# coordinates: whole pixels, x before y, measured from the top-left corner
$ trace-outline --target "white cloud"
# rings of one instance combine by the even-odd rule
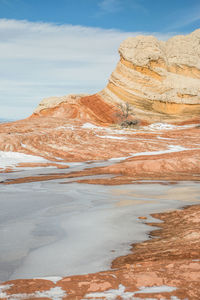
[[[128,7],[134,10],[139,10],[140,12],[147,13],[147,11],[144,5],[141,0],[126,0],[126,4],[124,0],[101,0],[101,3],[100,1],[99,6],[101,10],[101,12],[106,13],[114,13],[118,12],[122,10],[126,7]]]
[[[105,85],[119,58],[117,51],[120,43],[129,36],[134,36],[140,33],[135,32],[123,32],[116,30],[107,30],[99,28],[95,28],[67,25],[61,25],[23,21],[0,19],[0,118],[21,118],[30,115],[43,97],[65,95],[71,93],[94,93],[102,89]],[[163,38],[168,37],[168,35],[164,36],[157,34],[158,37]]]
[[[121,2],[120,0],[103,0],[99,3],[99,7],[105,12],[111,13],[115,12],[120,11],[122,7]]]
[[[199,4],[195,6],[191,6],[191,8],[186,11],[185,9],[181,9],[178,11],[174,12],[173,19],[174,17],[174,19],[168,27],[168,30],[180,28],[182,28],[192,24],[200,20],[200,6]]]

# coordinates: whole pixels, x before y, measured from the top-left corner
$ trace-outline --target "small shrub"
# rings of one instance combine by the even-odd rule
[[[139,125],[139,121],[137,120],[132,120],[132,117],[134,114],[132,106],[127,102],[126,101],[123,105],[122,103],[118,105],[118,109],[116,113],[116,115],[118,118],[119,125],[123,128],[132,128],[136,126],[137,125]]]
[[[139,121],[137,120],[126,120],[124,121],[119,125],[124,128],[135,127],[137,125],[139,125]]]

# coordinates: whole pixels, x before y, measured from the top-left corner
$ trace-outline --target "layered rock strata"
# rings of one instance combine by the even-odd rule
[[[34,116],[43,116],[45,115],[58,117],[63,115],[67,118],[76,119],[89,119],[98,122],[112,123],[117,121],[111,109],[116,109],[118,105],[128,103],[132,109],[135,117],[150,122],[160,121],[171,122],[175,122],[190,119],[198,118],[200,113],[200,29],[185,36],[175,36],[166,41],[161,41],[153,36],[139,36],[129,38],[122,42],[119,48],[120,60],[111,76],[107,85],[102,91],[92,96],[81,94],[47,98],[41,102],[34,112]],[[107,117],[109,112],[110,118]]]
[[[111,178],[91,179],[86,181],[89,183],[111,184],[130,183],[134,180],[152,179],[161,180],[199,180],[200,168],[200,129],[198,125],[190,125],[174,126],[170,129],[155,129],[151,126],[140,126],[140,129],[134,130],[120,130],[115,127],[102,127],[93,125],[90,123],[81,123],[74,120],[67,121],[62,118],[43,117],[41,118],[33,118],[13,123],[0,125],[0,150],[5,151],[11,151],[24,153],[30,155],[41,156],[48,160],[46,163],[58,162],[64,162],[81,161],[90,161],[107,160],[108,164],[106,167],[96,168],[90,168],[78,174],[58,174],[54,176],[40,176],[36,178],[24,178],[16,180],[9,180],[9,184],[29,181],[48,180],[57,178],[78,177],[82,177],[84,183],[84,176],[91,175],[99,175],[108,174],[115,176]],[[0,168],[0,172],[6,171]],[[118,158],[116,161],[112,158]],[[109,163],[108,159],[112,159]]]
[[[79,120],[83,122],[90,121],[99,124],[110,125],[108,124],[116,123],[117,119],[116,114],[116,107],[112,104],[105,101],[97,94],[93,95],[84,95],[69,95],[61,97],[52,97],[43,99],[39,105],[35,110],[31,118],[36,117],[44,117],[44,116],[60,118],[64,118],[67,120]]]
[[[166,120],[192,117],[199,115],[200,111],[200,30],[197,30],[186,36],[175,36],[166,41],[160,41],[152,36],[139,36],[126,39],[119,47],[120,61],[110,78],[107,86],[100,94],[104,100],[113,103],[127,102],[134,106],[135,114],[141,116],[146,119]]]

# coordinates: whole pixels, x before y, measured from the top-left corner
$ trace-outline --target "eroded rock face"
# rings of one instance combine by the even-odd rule
[[[107,86],[100,94],[104,100],[108,100],[113,103],[126,101],[134,106],[136,115],[140,115],[146,119],[165,119],[183,117],[187,118],[196,115],[200,114],[200,29],[185,36],[175,36],[167,41],[160,41],[152,36],[139,36],[126,39],[119,47],[120,61],[110,78]]]
[[[106,114],[112,108],[118,105],[128,102],[133,109],[134,115],[137,119],[150,122],[174,122],[192,119],[199,116],[200,112],[200,29],[185,36],[175,36],[166,41],[160,41],[153,36],[143,36],[131,37],[122,42],[119,48],[120,60],[115,70],[111,75],[107,86],[100,92],[91,96],[83,94],[71,95],[59,97],[44,98],[34,112],[34,116],[45,116],[66,117],[69,119],[91,120],[97,122],[113,123],[118,120],[113,117],[113,113],[110,114],[111,118],[104,120],[102,112]],[[107,106],[103,111],[99,108]]]
[[[52,97],[43,99],[34,112],[31,118],[38,117],[55,117],[61,119],[65,119],[66,121],[73,120],[77,120],[83,122],[91,121],[98,124],[104,123],[105,125],[115,123],[117,119],[116,116],[116,109],[114,105],[103,100],[98,94],[92,95],[86,95],[81,94],[77,95],[71,95],[59,97]]]

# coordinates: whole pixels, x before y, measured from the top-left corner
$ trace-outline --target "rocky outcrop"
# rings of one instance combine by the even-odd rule
[[[61,104],[72,104],[70,105],[76,104],[77,101],[81,98],[85,96],[90,96],[86,94],[71,94],[69,95],[58,97],[51,97],[45,98],[42,100],[34,111],[35,114],[40,113],[44,114],[46,110],[52,109],[59,106]]]
[[[185,36],[175,36],[166,41],[160,41],[153,36],[139,36],[126,39],[119,47],[120,60],[111,76],[107,85],[101,92],[91,96],[83,94],[47,98],[41,101],[41,102],[34,112],[34,116],[45,116],[64,117],[71,119],[91,120],[97,123],[99,122],[112,123],[118,121],[111,110],[119,104],[129,103],[132,108],[136,118],[144,121],[153,122],[157,121],[174,122],[197,118],[200,113],[200,29]]]
[[[126,39],[119,47],[120,60],[110,78],[107,87],[99,93],[104,100],[113,103],[127,102],[134,106],[134,111],[136,115],[141,115],[143,118],[151,120],[165,120],[194,117],[200,113],[200,29],[185,36],[175,36],[167,41],[160,41],[152,36],[139,36]]]
[[[43,99],[39,105],[35,110],[31,118],[39,116],[53,117],[69,120],[75,119],[84,122],[91,121],[95,123],[102,124],[100,123],[109,124],[116,123],[117,118],[116,115],[116,109],[114,105],[103,100],[98,94],[92,95],[86,95],[80,94],[78,95],[71,95],[60,97],[52,97]]]

